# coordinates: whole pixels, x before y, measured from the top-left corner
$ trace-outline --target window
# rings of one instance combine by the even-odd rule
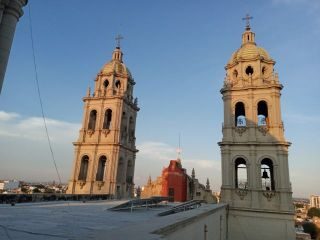
[[[115,84],[116,88],[120,89],[121,88],[121,84],[120,80],[116,80]]]
[[[248,76],[252,75],[253,73],[254,72],[252,67],[250,66],[248,66],[245,71]]]
[[[246,161],[242,158],[237,158],[235,162],[235,187],[241,189],[246,189],[247,187],[247,170]]]
[[[110,129],[112,117],[112,111],[111,109],[107,109],[105,113],[103,127],[103,129]]]
[[[132,142],[133,142],[134,138],[134,124],[133,119],[131,116],[129,119],[129,141]]]
[[[268,125],[268,107],[266,102],[264,101],[260,101],[258,104],[258,110],[257,108],[258,116],[258,126],[264,126]]]
[[[96,120],[97,116],[97,112],[96,110],[92,110],[90,113],[89,120],[88,129],[91,130],[95,130]]]
[[[273,161],[267,158],[261,161],[261,173],[262,189],[267,190],[275,190],[274,177]]]
[[[124,163],[123,158],[119,158],[118,164],[117,175],[117,182],[120,183],[124,182],[124,180],[123,180],[125,176],[122,175],[124,175],[123,170],[124,172]]]
[[[262,68],[262,75],[265,75],[266,73],[266,67],[264,65]]]
[[[82,157],[81,162],[80,170],[78,180],[86,181],[88,168],[89,159],[90,158],[86,155]]]
[[[99,159],[97,172],[96,177],[96,181],[104,181],[104,177],[106,164],[106,160],[107,160],[106,156],[101,156]]]
[[[233,72],[233,80],[236,80],[238,76],[238,72],[239,71],[235,70]]]
[[[127,167],[126,176],[126,180],[127,184],[132,184],[133,182],[133,176],[132,178],[133,172],[133,165],[131,160],[128,160]]]
[[[237,104],[236,102],[235,109],[235,126],[239,127],[243,126],[247,126],[246,125],[245,108],[243,103],[242,102],[238,102]]]
[[[107,80],[105,80],[103,84],[105,88],[107,88],[109,84],[109,81]]]

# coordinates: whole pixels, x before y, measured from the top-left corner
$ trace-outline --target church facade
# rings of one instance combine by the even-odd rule
[[[221,202],[227,203],[229,207],[228,218],[228,239],[244,240],[249,239],[272,239],[276,240],[287,239],[295,239],[294,218],[291,183],[289,178],[288,155],[288,148],[291,144],[284,138],[284,127],[281,115],[280,100],[282,86],[274,69],[275,62],[269,55],[267,51],[257,45],[255,41],[255,33],[251,31],[248,21],[242,37],[242,43],[240,48],[232,54],[231,58],[225,67],[226,77],[221,92],[224,104],[223,138],[219,144],[221,149],[222,173]]]
[[[137,113],[139,109],[136,98],[133,98],[133,90],[135,82],[129,70],[123,62],[123,55],[119,44],[113,52],[111,61],[104,65],[100,72],[96,75],[94,89],[92,94],[89,87],[87,94],[83,99],[84,103],[84,114],[78,140],[74,143],[74,158],[73,169],[69,183],[67,193],[72,194],[108,194],[112,197],[117,198],[125,198],[132,197],[134,186],[134,173],[136,153],[137,151],[135,144],[135,130]]]

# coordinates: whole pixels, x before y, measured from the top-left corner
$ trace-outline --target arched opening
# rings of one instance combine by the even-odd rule
[[[122,142],[125,142],[127,138],[127,116],[125,112],[124,111],[122,115],[121,126],[121,138]]]
[[[274,175],[273,161],[267,158],[261,161],[261,173],[262,189],[267,190],[275,190]]]
[[[132,142],[133,142],[134,138],[134,122],[132,116],[129,118],[129,141]]]
[[[124,162],[123,158],[120,157],[118,162],[117,177],[117,183],[121,183],[125,182],[123,181],[124,173],[123,174],[124,168]]]
[[[133,171],[132,172],[133,165],[131,160],[128,160],[127,166],[126,177],[126,182],[127,184],[131,184],[133,183],[133,179],[132,175]]]
[[[258,104],[257,110],[258,114],[258,126],[264,126],[268,125],[268,107],[266,102],[264,101],[260,101]]]
[[[237,158],[235,162],[235,187],[241,189],[247,189],[248,184],[247,177],[247,170],[246,161],[242,158]]]
[[[237,102],[235,106],[235,126],[239,127],[244,126],[246,126],[245,108],[244,104],[241,102]]]
[[[96,121],[97,117],[97,112],[96,110],[92,110],[90,113],[89,120],[88,129],[91,130],[95,130]]]
[[[266,73],[266,67],[264,65],[262,68],[262,75],[264,76]]]
[[[112,117],[112,111],[111,109],[107,109],[105,112],[103,127],[103,129],[110,129]]]
[[[89,157],[86,155],[82,157],[81,161],[80,170],[78,178],[78,180],[85,181],[86,181],[88,168],[89,161]]]
[[[120,89],[121,88],[121,84],[120,80],[116,80],[115,84],[116,88]]]
[[[106,160],[107,160],[106,156],[101,156],[99,159],[97,172],[96,177],[96,181],[104,181],[104,177],[106,165]]]
[[[109,84],[109,81],[106,79],[103,84],[104,87],[107,88]]]
[[[248,66],[245,71],[248,76],[252,75],[254,71],[252,67],[250,66]]]
[[[235,70],[233,72],[233,80],[236,80],[238,76],[238,72],[239,71]]]

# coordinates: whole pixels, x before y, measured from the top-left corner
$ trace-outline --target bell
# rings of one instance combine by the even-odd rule
[[[264,170],[262,176],[262,178],[266,179],[269,178],[268,174],[266,170]]]

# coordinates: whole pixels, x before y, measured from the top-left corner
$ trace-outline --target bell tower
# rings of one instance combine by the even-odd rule
[[[82,124],[78,140],[74,144],[74,159],[73,170],[67,192],[71,194],[108,194],[113,197],[118,198],[125,198],[132,197],[134,184],[133,180],[134,176],[135,159],[137,150],[135,144],[135,135],[136,117],[139,110],[137,98],[133,99],[133,89],[135,82],[129,70],[123,62],[123,54],[120,48],[120,42],[121,37],[117,37],[118,44],[113,52],[111,61],[104,65],[100,72],[96,75],[94,89],[92,94],[89,87],[86,95],[83,99],[84,103],[84,112]]]
[[[225,67],[226,73],[224,84],[221,90],[224,104],[224,120],[222,129],[223,137],[219,144],[221,149],[222,171],[221,202],[229,204],[229,216],[228,239],[232,240],[259,239],[267,240],[295,239],[291,182],[289,181],[288,148],[291,144],[284,138],[284,128],[281,115],[280,101],[281,91],[283,87],[279,82],[278,75],[274,70],[275,62],[264,49],[258,46],[255,41],[255,33],[251,31],[249,21],[250,17],[246,16],[247,24],[243,34],[241,47],[232,54],[231,58]]]

